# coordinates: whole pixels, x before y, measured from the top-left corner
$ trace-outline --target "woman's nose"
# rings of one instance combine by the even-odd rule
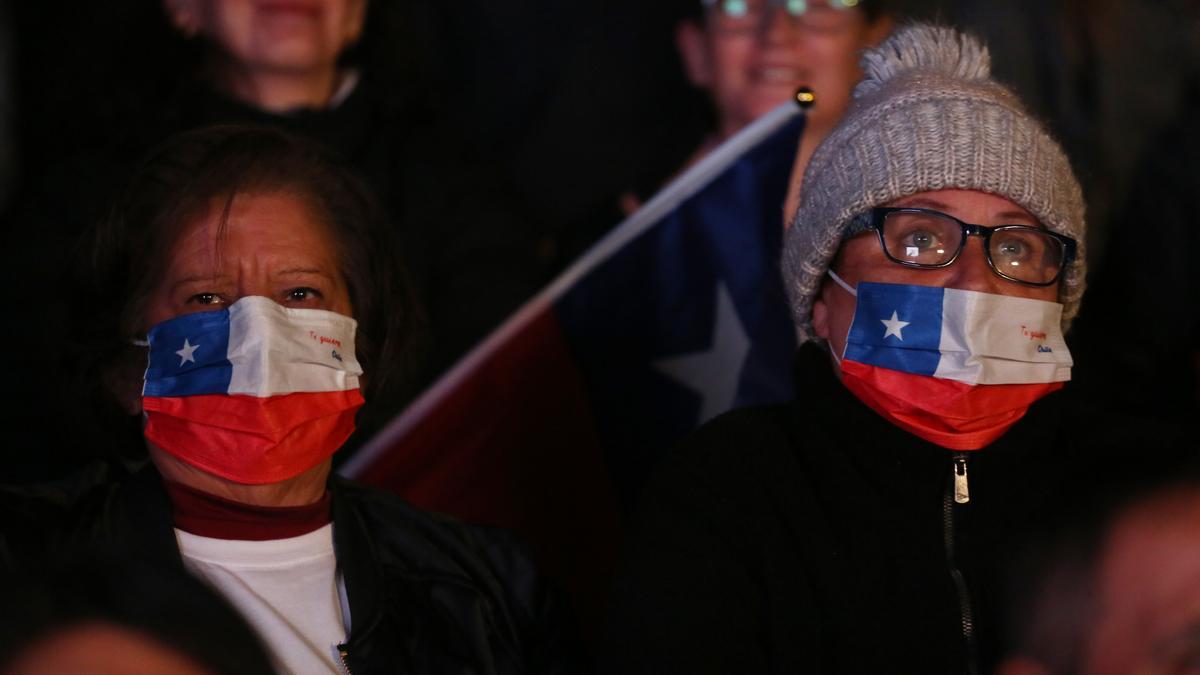
[[[992,270],[987,261],[983,237],[969,236],[963,251],[953,265],[948,268],[951,274],[945,285],[948,287],[990,293],[1003,293],[1002,284],[1008,283]]]

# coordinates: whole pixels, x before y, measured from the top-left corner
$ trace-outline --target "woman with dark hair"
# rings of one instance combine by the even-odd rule
[[[181,134],[153,152],[94,237],[80,295],[81,372],[102,384],[124,411],[140,415],[150,463],[124,476],[112,471],[80,490],[6,508],[0,557],[36,554],[31,538],[58,555],[97,541],[167,565],[181,565],[219,590],[259,632],[283,672],[559,672],[572,670],[565,624],[523,550],[504,534],[421,512],[397,498],[330,476],[332,456],[352,433],[357,409],[400,376],[416,316],[388,226],[382,226],[368,193],[347,169],[313,144],[263,128],[215,127]]]
[[[310,139],[338,154],[371,189],[398,241],[411,284],[428,320],[428,349],[421,351],[407,388],[375,397],[377,412],[361,416],[353,447],[401,411],[414,394],[495,327],[549,277],[542,230],[508,189],[497,171],[464,146],[461,130],[452,127],[420,64],[429,31],[422,3],[369,3],[365,0],[262,2],[243,0],[163,0],[158,8],[140,2],[127,12],[142,22],[126,40],[142,46],[124,66],[96,75],[107,84],[99,106],[92,100],[75,116],[87,120],[96,108],[106,122],[63,121],[61,135],[75,136],[76,127],[88,127],[87,136],[50,153],[44,171],[31,172],[10,222],[22,229],[23,248],[9,252],[6,269],[31,287],[21,298],[20,311],[30,317],[36,339],[51,355],[62,352],[60,268],[47,263],[71,249],[104,212],[146,152],[176,133],[217,124],[249,124],[273,127]],[[56,439],[55,449],[14,468],[17,479],[54,477],[88,458],[83,450],[94,433],[90,402],[80,402],[50,416],[39,405],[20,401],[9,412],[18,440],[45,441],[47,433]],[[35,365],[18,364],[18,376],[33,383],[31,401],[57,394],[58,361]],[[31,420],[47,431],[29,435],[14,422]]]

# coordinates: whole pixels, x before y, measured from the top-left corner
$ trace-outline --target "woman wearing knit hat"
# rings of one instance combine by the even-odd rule
[[[916,25],[902,29],[863,58],[864,74],[847,114],[816,151],[805,173],[801,205],[786,235],[782,270],[802,342],[796,372],[800,400],[786,406],[735,411],[708,424],[675,453],[646,490],[616,585],[607,658],[611,672],[854,672],[987,673],[1003,646],[998,577],[1009,549],[1074,481],[1085,481],[1100,457],[1125,461],[1146,430],[1080,417],[1057,390],[1070,378],[1072,359],[1062,336],[1079,306],[1084,284],[1084,209],[1079,186],[1061,149],[1012,94],[990,78],[987,48],[953,29]],[[1170,461],[1167,442],[1157,445],[1156,460]]]

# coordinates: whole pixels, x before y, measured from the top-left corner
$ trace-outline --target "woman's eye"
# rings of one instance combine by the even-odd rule
[[[913,229],[904,233],[897,245],[893,249],[893,254],[906,259],[927,262],[942,255],[945,251],[941,235],[935,231],[927,229]]]
[[[287,300],[291,302],[305,302],[305,301],[318,299],[322,296],[320,292],[310,287],[299,287],[287,291],[286,296]]]
[[[1005,236],[999,238],[993,243],[994,257],[998,257],[1010,264],[1018,264],[1029,261],[1036,257],[1036,252],[1043,248],[1035,239],[1038,235],[1025,235],[1010,232]]]
[[[190,304],[205,305],[216,305],[221,303],[221,299],[219,295],[215,293],[198,293],[191,296],[188,301]]]
[[[937,237],[933,232],[919,230],[910,233],[905,237],[905,246],[914,246],[923,250],[929,249],[936,245],[937,241]]]
[[[1027,251],[1027,247],[1022,242],[1016,241],[1008,241],[1001,243],[998,247],[998,251],[1003,257],[1017,259],[1024,257]]]

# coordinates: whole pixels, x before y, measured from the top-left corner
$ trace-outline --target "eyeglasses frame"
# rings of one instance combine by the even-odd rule
[[[846,0],[830,0],[831,8],[839,10],[848,10],[856,8],[861,2],[846,2]],[[717,6],[722,0],[701,0],[701,6],[706,11],[718,11]],[[773,8],[780,8],[786,6],[787,0],[767,0],[768,4]],[[832,7],[833,4],[838,4],[838,7]]]
[[[1045,287],[1053,285],[1061,279],[1065,270],[1075,259],[1077,252],[1077,242],[1074,238],[1051,231],[1039,226],[1015,224],[991,226],[968,223],[949,214],[932,209],[917,207],[875,207],[854,217],[843,237],[848,238],[870,230],[876,231],[881,248],[888,259],[903,266],[920,269],[939,269],[947,267],[956,262],[965,248],[970,235],[983,237],[985,258],[992,271],[1003,279],[1031,287]],[[896,258],[889,252],[884,235],[884,222],[891,213],[917,213],[946,218],[955,222],[961,227],[963,234],[957,251],[946,261],[934,264],[912,262]],[[1051,237],[1064,245],[1064,254],[1057,273],[1051,280],[1044,282],[1032,282],[1012,277],[999,269],[992,258],[990,243],[993,232],[1014,230],[1032,230]]]

